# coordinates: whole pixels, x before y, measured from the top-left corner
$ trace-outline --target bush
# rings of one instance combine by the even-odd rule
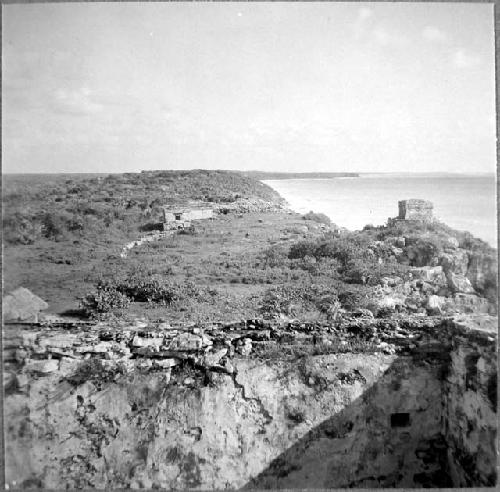
[[[286,252],[283,247],[274,245],[263,251],[262,256],[263,261],[265,266],[274,268],[275,267],[281,267],[287,264],[287,260],[288,260]]]
[[[198,234],[196,229],[194,225],[193,226],[192,224],[187,227],[183,228],[178,231],[178,234],[182,235],[186,235],[195,236]]]
[[[89,317],[95,318],[112,312],[116,310],[126,309],[130,303],[130,299],[125,295],[117,290],[117,289],[101,283],[98,285],[96,289],[88,293],[81,299],[80,304],[85,314]]]
[[[152,222],[154,223],[149,223],[139,226],[139,231],[142,232],[150,232],[163,231],[163,223],[161,222]]]
[[[441,240],[438,237],[430,236],[418,238],[415,243],[408,247],[407,252],[408,256],[412,258],[410,262],[411,266],[421,267],[428,265],[432,266],[437,264],[439,254],[443,249]]]
[[[105,367],[100,359],[93,359],[93,358],[81,362],[77,367],[73,374],[70,375],[66,378],[68,382],[74,386],[78,386],[88,381],[101,383],[113,380],[117,374],[122,374],[125,372],[123,366],[117,365],[114,369],[109,369]]]
[[[339,307],[336,289],[329,286],[312,284],[310,285],[284,285],[268,288],[264,295],[261,308],[261,312],[265,315],[272,316],[283,314],[296,317],[309,315],[313,312],[320,313],[329,317],[335,315]]]
[[[353,286],[339,292],[338,297],[340,303],[343,308],[349,311],[365,307],[368,301],[367,290],[360,287]]]
[[[304,215],[303,214],[303,219],[306,220],[311,220],[322,224],[331,225],[331,221],[329,217],[322,213],[315,213],[311,211]]]
[[[363,255],[364,253],[355,242],[346,238],[333,238],[321,242],[316,249],[315,254],[315,258],[333,258],[339,261],[342,267],[346,267],[349,262],[353,259]]]
[[[118,282],[115,287],[116,290],[135,302],[142,302],[157,303],[167,305],[177,299],[176,287],[171,283],[158,276],[150,277],[131,277]]]
[[[315,241],[306,240],[302,240],[295,243],[291,246],[288,256],[289,259],[302,259],[307,256],[315,257],[315,253],[317,245]]]
[[[10,215],[3,217],[3,238],[6,243],[11,244],[32,244],[40,237],[42,232],[41,225],[32,220],[29,216],[20,212],[15,212]]]

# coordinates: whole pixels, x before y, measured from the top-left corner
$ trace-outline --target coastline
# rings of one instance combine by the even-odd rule
[[[142,191],[135,175],[116,180],[65,183],[66,189],[44,187],[43,206],[52,205],[52,233],[59,225],[60,236],[35,236],[39,229],[16,228],[20,220],[9,221],[9,245],[4,249],[7,326],[4,350],[8,432],[8,484],[37,482],[41,488],[92,488],[103,482],[109,488],[193,488],[192,463],[204,464],[195,472],[196,484],[205,489],[250,485],[263,490],[272,478],[282,489],[290,486],[286,476],[267,462],[254,462],[250,471],[247,458],[266,448],[265,456],[282,455],[284,463],[314,463],[330,441],[340,464],[349,456],[350,446],[339,448],[338,431],[351,433],[363,453],[365,438],[381,432],[398,438],[393,449],[406,452],[391,424],[400,417],[418,445],[423,438],[442,443],[440,411],[458,429],[488,430],[481,443],[492,457],[496,421],[490,410],[492,380],[496,382],[496,253],[482,243],[441,224],[405,221],[343,235],[332,234],[327,218],[320,213],[301,215],[282,209],[280,195],[267,185],[235,175],[204,175],[194,172],[171,182],[162,175],[149,175]],[[225,210],[203,220],[161,219],[160,210],[178,210],[168,202],[159,209],[152,200],[164,196],[166,186],[182,200],[199,199],[202,186],[213,194],[212,210]],[[102,225],[83,221],[84,231],[63,228],[59,209],[74,210],[74,201],[88,195],[90,211],[100,193]],[[481,410],[455,411],[475,380],[474,395]],[[214,450],[232,459],[226,468],[211,467]],[[35,186],[16,194],[10,200],[39,199]],[[159,475],[155,464],[167,458],[176,473]],[[480,379],[471,380],[470,360],[482,362]],[[409,478],[416,476],[415,451],[410,448]],[[303,434],[316,455],[303,455]],[[106,210],[126,212],[105,223]],[[25,434],[34,421],[43,428],[41,433]],[[274,440],[276,435],[288,436],[284,450]],[[36,454],[35,467],[26,469],[19,460],[28,461]],[[495,470],[490,471],[474,483],[487,484]],[[350,479],[340,483],[335,475],[331,485],[359,485]],[[137,468],[137,445],[147,460]],[[125,190],[135,190],[135,200],[123,200]],[[380,446],[381,466],[386,467],[386,447]],[[315,469],[304,474],[302,484],[308,486]],[[450,444],[463,442],[462,436],[448,435]],[[386,477],[386,471],[375,463],[374,474]],[[428,454],[423,454],[422,470],[428,470]],[[240,443],[248,443],[249,453],[240,453]],[[109,463],[123,474],[108,474]],[[79,308],[82,318],[67,318]],[[435,427],[429,435],[426,414]],[[124,244],[132,246],[129,254],[122,255]],[[60,397],[47,399],[46,388]],[[394,459],[394,473],[400,473],[399,461]],[[332,407],[341,419],[332,421]],[[144,424],[160,433],[146,433]],[[227,446],[226,436],[236,436]],[[447,410],[450,395],[455,403]],[[23,225],[34,218],[25,215]],[[300,426],[300,435],[290,428]]]
[[[349,230],[360,230],[366,225],[384,225],[388,218],[397,215],[397,202],[402,199],[421,198],[432,202],[437,219],[458,230],[466,231],[486,241],[493,247],[497,247],[496,183],[492,175],[474,175],[474,177],[454,174],[438,176],[423,174],[417,176],[372,174],[354,179],[310,179],[268,180],[262,181],[281,195],[289,204],[290,208],[298,213],[305,213],[311,210],[326,214],[334,223]]]

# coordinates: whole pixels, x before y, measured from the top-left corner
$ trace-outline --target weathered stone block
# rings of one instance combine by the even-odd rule
[[[420,199],[410,199],[408,200],[403,200],[398,202],[399,212],[398,219],[403,220],[414,220],[426,222],[431,222],[433,219],[433,206],[432,202]]]
[[[49,360],[28,360],[25,365],[24,369],[28,372],[49,373],[56,372],[59,368],[59,361],[54,359]]]
[[[170,341],[168,349],[173,350],[186,351],[195,350],[200,350],[203,346],[203,341],[201,336],[196,335],[189,333],[182,333],[174,339]]]
[[[37,322],[39,312],[48,308],[48,304],[40,298],[25,288],[20,287],[3,298],[2,308],[4,321],[24,321]]]
[[[169,368],[173,367],[177,365],[181,362],[181,360],[176,358],[167,358],[165,359],[158,359],[154,361],[154,364],[162,368]]]
[[[443,307],[446,301],[446,298],[436,295],[430,295],[427,300],[426,307],[427,311],[431,314],[441,314],[442,312]]]
[[[54,336],[41,339],[39,342],[40,347],[64,348],[70,348],[78,342],[78,338],[77,335],[71,334],[59,334]]]
[[[137,336],[135,336],[131,344],[135,347],[154,347],[152,346],[158,347],[162,345],[164,341],[164,338],[144,338]]]
[[[210,367],[215,366],[219,364],[221,359],[228,353],[228,349],[227,348],[223,348],[221,349],[216,351],[212,353],[207,354],[203,359],[203,364],[208,367]]]
[[[475,292],[468,278],[463,275],[450,272],[447,277],[449,287],[453,292],[458,293],[472,294]]]

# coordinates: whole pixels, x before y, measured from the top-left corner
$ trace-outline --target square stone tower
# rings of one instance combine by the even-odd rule
[[[398,202],[399,210],[398,220],[415,220],[425,222],[433,222],[433,206],[432,202],[420,199],[409,199],[407,200],[403,200]]]

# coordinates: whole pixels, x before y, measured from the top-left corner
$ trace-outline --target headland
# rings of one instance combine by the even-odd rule
[[[302,216],[289,210],[277,192],[243,173],[200,171],[164,171],[35,182],[8,182],[4,195],[4,314],[3,339],[7,486],[14,488],[142,488],[189,489],[253,488],[452,487],[494,486],[496,482],[496,434],[497,252],[481,240],[434,220],[431,204],[404,197],[387,225],[350,232],[339,228],[318,210]]]

